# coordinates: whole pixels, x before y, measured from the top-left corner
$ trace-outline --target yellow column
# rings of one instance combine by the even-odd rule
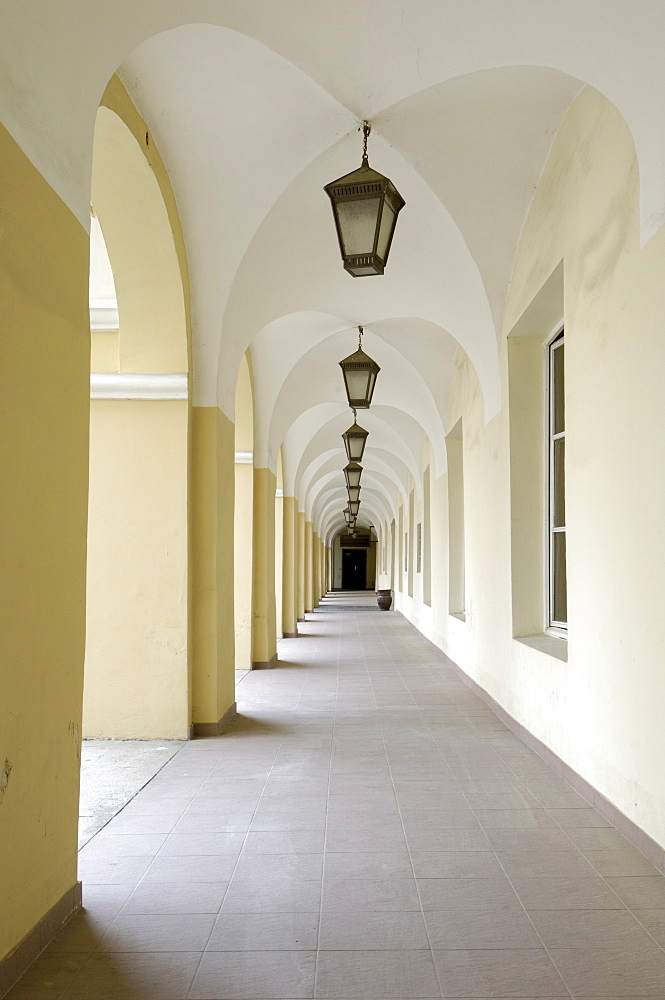
[[[234,528],[234,622],[235,644],[235,670],[249,670],[251,666],[252,590],[253,484],[253,467],[251,462],[243,463],[236,462],[235,467],[235,507],[233,520]]]
[[[297,507],[295,498],[284,496],[283,501],[283,551],[282,574],[282,631],[285,638],[295,637],[297,633],[297,584],[296,580],[297,566],[296,560],[297,552]]]
[[[297,564],[296,562],[297,578],[297,617],[298,621],[305,621],[305,551],[306,547],[305,542],[306,535],[305,524],[305,516],[303,512],[298,512]]]
[[[190,524],[191,552],[192,688],[192,720],[194,735],[218,735],[235,713],[234,560],[234,467],[235,435],[233,423],[216,407],[192,407],[192,442]]]
[[[264,468],[254,468],[254,515],[252,578],[252,669],[268,669],[277,663],[276,642],[275,571],[275,502],[276,476],[271,470]]]
[[[305,571],[305,586],[304,590],[305,604],[305,612],[311,612],[313,609],[313,538],[312,522],[307,521],[305,524],[305,551],[304,555]]]
[[[0,630],[0,849],[4,862],[0,869],[0,899],[5,900],[0,927],[0,960],[5,958],[54,906],[62,920],[80,905],[76,851],[85,624],[90,337],[88,305],[89,241],[84,229],[4,129],[0,127],[0,196],[2,200],[2,226],[0,240],[0,299],[4,316],[0,378],[2,406],[0,517],[3,528],[0,600],[2,623]]]
[[[312,552],[312,598],[313,608],[317,606],[320,600],[319,581],[320,562],[319,553],[319,538],[318,533],[313,531]]]
[[[331,566],[332,560],[332,551],[331,547],[326,547],[326,577],[325,586],[326,592],[330,591],[332,587],[332,570]]]

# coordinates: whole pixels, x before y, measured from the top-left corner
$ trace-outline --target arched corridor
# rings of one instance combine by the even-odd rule
[[[188,743],[80,854],[85,907],[9,995],[10,1000],[39,996],[46,977],[53,982],[49,997],[81,1000],[259,998],[567,996],[613,996],[618,975],[629,981],[633,996],[662,996],[665,989],[665,940],[656,905],[665,897],[665,879],[611,825],[516,736],[403,617],[378,611],[372,596],[329,594],[301,628],[301,638],[281,641],[279,669],[247,674],[238,688],[239,714],[225,736]]]
[[[663,1000],[659,950],[665,944],[665,5],[620,0],[16,0],[5,5],[0,33],[0,994],[34,990],[71,1000],[96,990],[286,1000],[511,995],[504,967],[536,971],[519,982],[522,996]],[[157,741],[168,765],[77,857],[81,765],[91,740]],[[324,884],[314,941],[309,911],[282,907],[279,885],[257,912],[229,908],[272,862],[245,859],[255,841],[311,845],[304,882]],[[460,897],[430,909],[473,914],[436,923],[417,882],[460,883]],[[131,911],[168,873],[180,914]],[[374,883],[409,881],[393,910]],[[531,930],[492,938],[525,913]],[[298,885],[301,862],[276,861]],[[173,928],[187,925],[184,950],[173,949]],[[335,850],[335,828],[348,831],[350,850]],[[309,914],[285,925],[270,914]]]

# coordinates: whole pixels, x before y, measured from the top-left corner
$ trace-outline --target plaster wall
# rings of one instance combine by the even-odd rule
[[[88,546],[86,658],[84,696],[84,737],[186,739],[188,727],[187,607],[187,401],[92,400],[90,406],[90,484]]]
[[[3,530],[0,596],[0,851],[4,862],[0,868],[0,960],[14,949],[43,916],[75,885],[84,646],[89,385],[88,238],[86,232],[5,131],[0,126],[0,186],[3,222],[0,231],[0,293],[4,332],[0,380],[2,405],[0,518]]]
[[[589,87],[574,102],[558,134],[535,195],[522,236],[506,308],[501,349],[503,407],[486,425],[479,385],[467,357],[459,350],[454,367],[447,427],[463,420],[466,622],[447,615],[447,474],[433,481],[431,501],[432,559],[432,620],[423,630],[520,722],[660,844],[665,845],[665,798],[662,792],[662,762],[665,757],[665,676],[663,672],[662,581],[665,577],[665,549],[662,522],[665,470],[652,449],[665,432],[662,392],[665,236],[661,231],[640,250],[638,173],[630,134],[617,110]],[[515,326],[563,259],[563,309],[566,334],[566,476],[569,619],[567,659],[537,650],[513,637],[516,631],[544,630],[544,608],[523,607],[523,620],[513,621],[511,557],[511,493],[530,476],[538,482],[543,475],[543,458],[531,447],[521,447],[518,434],[511,437],[510,414],[514,400],[529,397],[529,386],[518,381],[533,368],[509,342],[511,331],[545,340],[552,330]],[[544,555],[535,538],[531,543],[531,559],[541,567]],[[531,492],[544,524],[544,489]],[[401,608],[415,622],[419,612],[402,599]],[[521,550],[518,561],[528,562],[529,553]]]

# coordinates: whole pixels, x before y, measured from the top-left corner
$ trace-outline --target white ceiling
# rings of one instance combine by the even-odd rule
[[[112,4],[77,0],[7,0],[0,37],[0,119],[84,225],[89,226],[91,152],[96,109],[107,81],[116,69],[148,123],[173,182],[185,238],[192,288],[194,402],[218,406],[233,418],[237,370],[245,350],[251,349],[256,393],[255,464],[275,468],[281,447],[285,489],[321,527],[339,525],[337,486],[345,460],[339,435],[351,422],[336,361],[354,349],[356,325],[366,326],[365,348],[382,366],[372,410],[358,419],[370,431],[361,511],[376,522],[393,515],[430,461],[433,477],[445,471],[445,421],[451,369],[460,344],[476,369],[489,420],[500,406],[497,340],[519,235],[549,148],[568,106],[585,83],[594,86],[616,104],[632,131],[640,167],[643,240],[665,219],[665,4],[644,0],[503,0],[382,0],[381,4],[320,0],[116,0]],[[354,280],[342,270],[324,184],[360,163],[359,120],[371,118],[370,163],[393,179],[406,200],[385,276]]]

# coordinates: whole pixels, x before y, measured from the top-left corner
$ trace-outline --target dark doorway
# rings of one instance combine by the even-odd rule
[[[342,549],[342,590],[365,590],[367,582],[366,574],[367,562],[367,551],[363,549]]]

